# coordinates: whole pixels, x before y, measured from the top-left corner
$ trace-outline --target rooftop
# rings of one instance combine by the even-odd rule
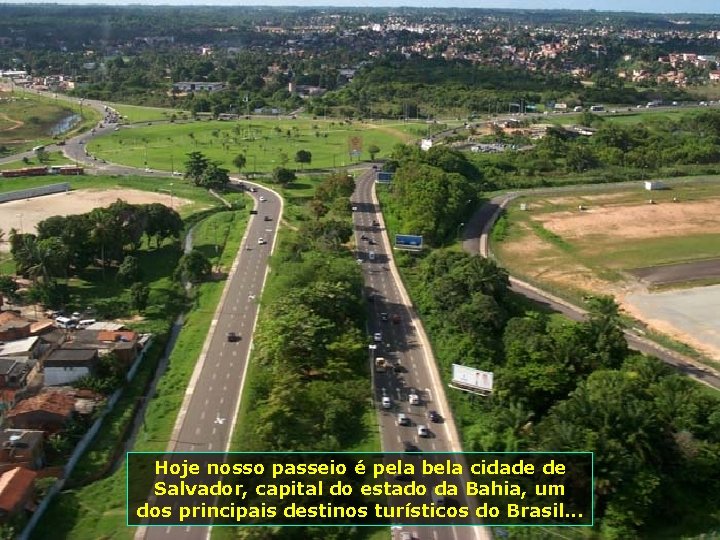
[[[18,402],[15,406],[6,413],[6,418],[12,418],[18,415],[38,411],[69,417],[75,408],[75,397],[71,395],[59,392],[46,392]]]
[[[52,352],[45,361],[45,368],[49,367],[72,364],[85,365],[93,363],[97,357],[97,349],[87,348],[61,348]]]
[[[27,354],[33,349],[39,338],[35,336],[27,338],[6,342],[0,346],[0,356],[7,356]]]
[[[37,475],[36,472],[21,467],[17,467],[0,475],[0,508],[6,512],[10,512],[14,510],[23,499],[32,485]]]
[[[99,321],[88,326],[85,330],[89,330],[98,331],[100,330],[115,331],[121,330],[125,328],[124,324],[115,323],[107,321]]]

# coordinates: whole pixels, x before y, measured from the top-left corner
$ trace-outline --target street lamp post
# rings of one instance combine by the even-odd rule
[[[170,187],[171,205],[171,209],[174,210],[174,206],[173,191],[173,187],[174,183],[171,182],[169,185]]]
[[[460,239],[460,232],[462,228],[466,224],[463,222],[459,224],[458,228],[457,226],[456,236],[459,241]]]

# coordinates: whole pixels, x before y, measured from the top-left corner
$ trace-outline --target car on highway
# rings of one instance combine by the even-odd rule
[[[395,324],[399,324],[401,321],[401,319],[399,315],[397,314],[393,314],[392,317],[392,323]]]
[[[380,225],[378,220],[373,220],[372,225],[376,227],[378,227]]]
[[[262,238],[258,238],[258,244],[261,245],[267,244],[267,241],[261,237]]]
[[[418,425],[417,428],[417,433],[418,437],[424,438],[428,438],[430,435],[429,428],[425,425]]]
[[[380,315],[382,321],[387,322],[389,318],[388,313],[384,312],[383,311]]]
[[[382,333],[378,332],[373,334],[373,341],[376,343],[381,343],[382,341]]]
[[[264,221],[272,221],[272,220],[271,216],[267,215],[264,216]]]
[[[375,260],[375,252],[369,252],[368,255],[368,259],[371,260]]]
[[[352,211],[357,211],[358,209],[358,207],[356,206],[352,206],[351,209],[352,207]]]
[[[183,176],[183,173],[180,171],[173,171],[172,175],[175,176]]]
[[[408,397],[408,402],[409,400],[410,405],[419,405],[421,404],[421,400],[419,394],[416,390],[411,390],[411,391]]]
[[[442,418],[440,414],[437,411],[433,410],[429,410],[427,413],[427,419],[434,423],[438,423],[441,422]]]
[[[411,425],[411,421],[409,417],[404,413],[398,413],[397,418],[397,425],[400,426],[409,426]]]
[[[404,452],[408,453],[415,452],[421,452],[420,448],[408,441],[403,441],[403,446]]]
[[[361,240],[368,240],[368,236],[364,234],[363,234],[360,236]]]
[[[240,336],[235,332],[228,332],[227,335],[227,341],[230,342],[236,342],[241,340]]]
[[[383,396],[381,401],[382,405],[382,408],[387,410],[392,408],[392,399],[388,396]]]
[[[266,200],[267,199],[263,196],[260,196],[259,199],[260,202],[265,202]]]
[[[376,241],[372,239],[368,239],[368,244],[371,245],[376,245]]]

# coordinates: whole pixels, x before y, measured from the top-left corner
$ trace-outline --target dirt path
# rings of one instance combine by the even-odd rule
[[[8,122],[15,124],[9,128],[0,129],[0,132],[4,132],[16,130],[24,125],[24,122],[17,120],[12,119],[5,113],[0,113],[0,117]]]

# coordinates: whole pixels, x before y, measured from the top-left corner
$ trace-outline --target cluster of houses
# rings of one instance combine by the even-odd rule
[[[63,430],[71,418],[89,415],[105,402],[103,396],[89,390],[74,388],[73,384],[83,377],[95,374],[101,357],[113,352],[112,359],[128,368],[141,352],[149,337],[129,330],[120,323],[87,321],[82,326],[63,324],[63,318],[55,319],[31,320],[14,311],[0,311],[0,414],[2,421],[0,432],[0,523],[25,510],[35,510],[35,480],[47,476],[57,476],[62,473],[56,468],[46,468],[45,446],[49,437]]]

